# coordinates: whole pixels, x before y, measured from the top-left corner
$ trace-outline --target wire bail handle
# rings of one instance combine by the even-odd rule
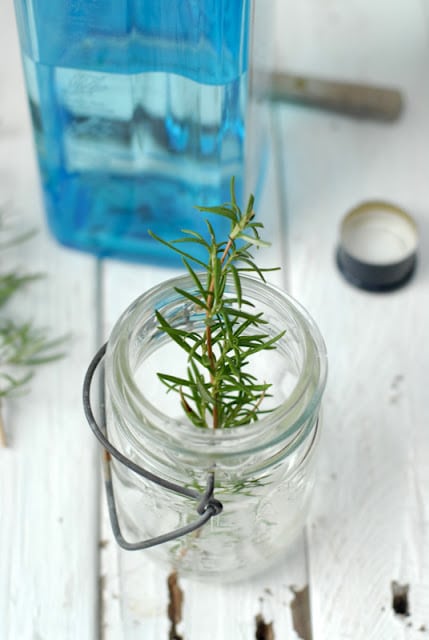
[[[103,425],[99,426],[96,420],[91,406],[90,393],[94,375],[105,356],[107,344],[106,342],[97,352],[90,363],[84,378],[83,391],[83,405],[86,418],[93,433],[104,448],[103,463],[104,478],[110,521],[115,538],[120,547],[127,550],[140,550],[149,548],[183,536],[201,527],[214,516],[220,514],[223,508],[223,504],[214,497],[214,472],[209,472],[205,491],[201,493],[193,489],[176,484],[149,472],[132,461],[111,444],[107,437],[104,401],[100,403],[103,410]],[[164,534],[139,542],[129,542],[123,537],[120,527],[113,486],[111,468],[111,457],[113,457],[136,474],[141,476],[153,483],[175,493],[198,501],[196,510],[200,517],[191,523]]]

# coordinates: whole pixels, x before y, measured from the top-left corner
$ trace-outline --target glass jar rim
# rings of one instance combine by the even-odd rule
[[[157,302],[164,301],[169,292],[176,295],[175,288],[187,289],[194,284],[190,275],[180,275],[162,282],[143,293],[120,316],[111,333],[107,346],[106,363],[113,366],[106,366],[106,384],[112,397],[120,401],[127,418],[135,422],[137,414],[143,413],[152,427],[145,430],[145,437],[154,438],[158,443],[162,441],[179,451],[188,453],[203,452],[209,447],[211,453],[220,452],[225,456],[247,453],[278,444],[295,435],[300,428],[304,429],[308,420],[318,407],[326,384],[327,370],[327,359],[325,343],[319,329],[305,308],[295,299],[279,287],[250,276],[241,276],[243,289],[250,287],[256,296],[263,299],[275,310],[287,309],[298,325],[305,341],[305,359],[312,362],[312,366],[303,368],[291,394],[271,411],[252,423],[227,429],[204,429],[195,427],[191,422],[165,415],[159,408],[153,405],[136,384],[130,364],[129,349],[135,327],[141,325],[144,309],[150,308],[146,318],[155,317],[153,311]],[[303,408],[296,411],[311,382],[313,387],[310,401],[303,403]],[[121,384],[114,384],[113,372],[120,374]]]

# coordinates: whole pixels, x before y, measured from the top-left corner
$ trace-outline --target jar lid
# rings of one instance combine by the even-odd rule
[[[416,224],[412,217],[399,207],[384,201],[370,201],[362,203],[346,214],[341,223],[339,246],[337,252],[337,265],[346,279],[357,287],[371,291],[390,291],[404,284],[411,276],[415,268],[418,239],[418,232]]]

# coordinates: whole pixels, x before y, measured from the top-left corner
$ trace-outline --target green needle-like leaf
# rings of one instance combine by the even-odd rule
[[[36,327],[33,323],[20,321],[9,309],[9,301],[17,295],[24,293],[26,288],[44,276],[39,273],[21,273],[17,270],[0,274],[0,398],[2,402],[13,396],[23,394],[28,388],[28,384],[34,375],[36,367],[52,362],[64,356],[63,348],[66,337],[52,338],[49,330]],[[4,251],[20,243],[28,241],[34,234],[33,230],[13,234],[11,226],[6,224],[0,211],[0,248]],[[0,445],[6,445],[6,437],[2,418],[0,412]]]

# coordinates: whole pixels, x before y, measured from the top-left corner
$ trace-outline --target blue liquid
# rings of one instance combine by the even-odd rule
[[[195,205],[213,205],[229,200],[230,178],[235,175],[239,190],[243,175],[244,125],[247,89],[247,40],[248,0],[137,0],[133,3],[117,0],[64,0],[61,7],[49,0],[36,0],[32,13],[24,14],[20,0],[16,1],[26,79],[48,219],[54,235],[64,244],[105,256],[164,262],[173,257],[147,234],[149,229],[167,239],[179,237],[182,227],[203,231],[205,215],[196,211]]]

